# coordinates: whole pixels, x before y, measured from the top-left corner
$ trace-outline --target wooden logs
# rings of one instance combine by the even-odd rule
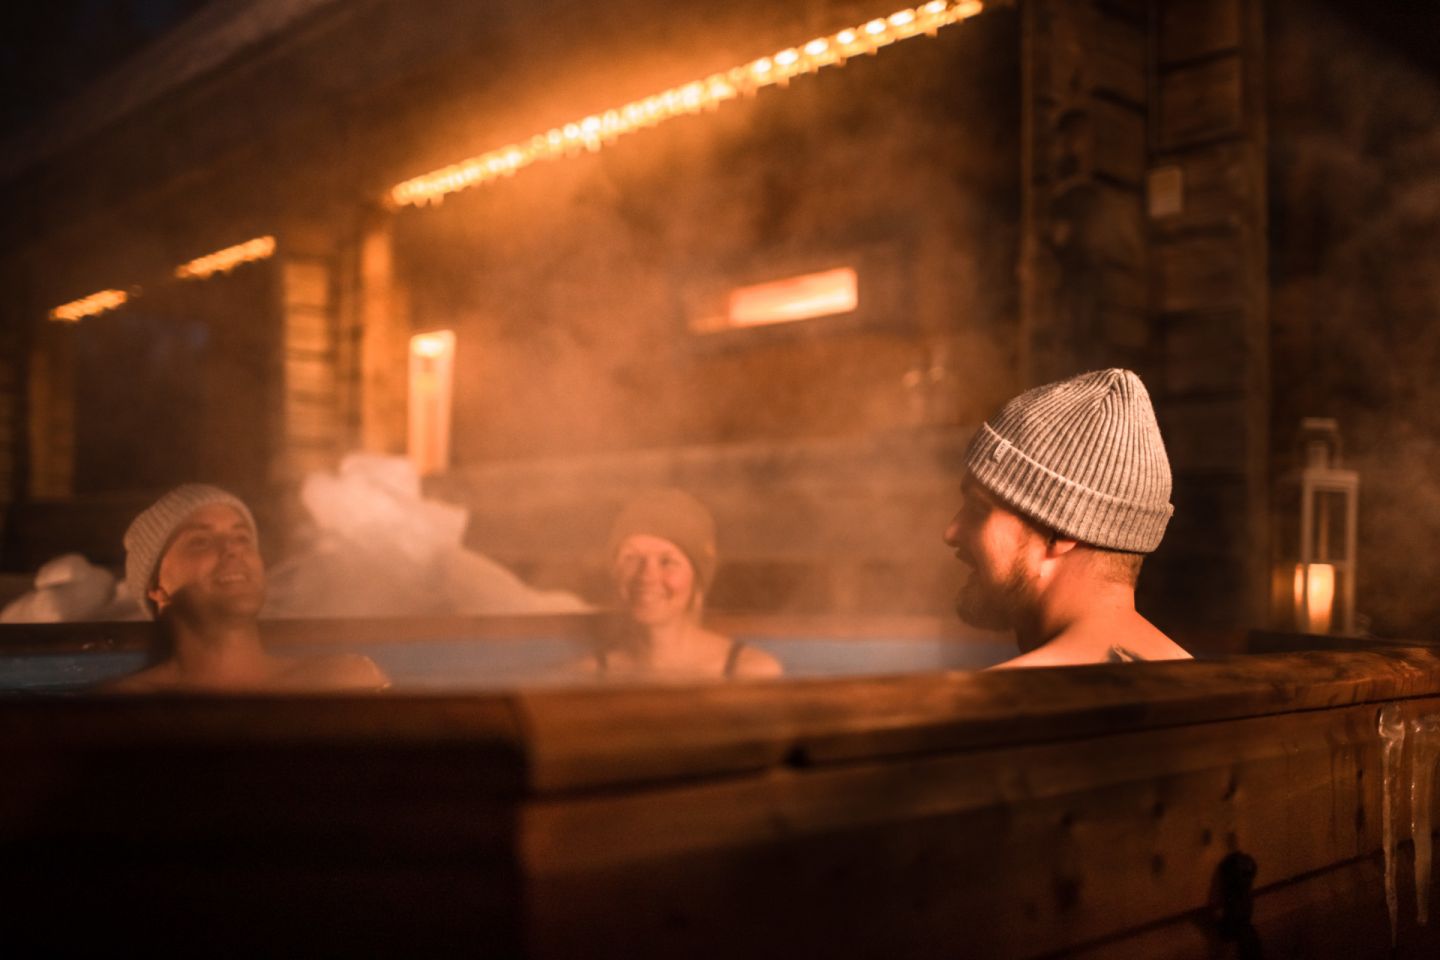
[[[1398,957],[1431,957],[1440,946],[1433,927],[1418,927],[1410,846],[1412,745],[1391,770],[1393,845],[1386,857],[1379,710],[1408,723],[1440,714],[1440,654],[1419,648],[1245,656],[1222,661],[695,687],[539,690],[480,697],[38,699],[0,701],[0,885],[14,942],[58,952],[135,943],[299,952],[452,950],[533,957],[715,955],[1206,957],[1247,956],[1387,956],[1391,933],[1384,892],[1387,862],[1398,881]],[[76,911],[104,914],[106,924],[67,922]]]

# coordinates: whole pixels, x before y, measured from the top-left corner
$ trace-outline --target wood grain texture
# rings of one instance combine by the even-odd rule
[[[243,949],[260,949],[300,917],[314,922],[294,943],[314,951],[417,947],[444,952],[465,941],[512,956],[787,955],[809,952],[878,957],[1092,955],[1218,956],[1216,868],[1225,855],[1242,851],[1258,863],[1255,930],[1290,956],[1339,956],[1327,944],[1377,943],[1387,937],[1381,883],[1381,768],[1376,714],[1393,703],[1407,721],[1440,713],[1440,653],[1414,647],[1047,670],[677,688],[532,691],[484,697],[188,698],[73,698],[0,701],[0,895],[11,908],[13,943],[84,950],[119,929],[181,949],[222,933]],[[1401,957],[1421,957],[1434,941],[1414,926],[1413,887],[1402,878]],[[1404,790],[1395,807],[1398,869],[1408,871],[1409,799]],[[76,896],[93,903],[110,927],[64,928]],[[260,913],[252,925],[236,927],[237,904]]]
[[[818,931],[853,956],[1036,956],[1092,942],[1141,937],[1150,925],[1204,909],[1213,902],[1216,867],[1225,855],[1240,850],[1257,860],[1261,888],[1278,888],[1353,861],[1367,863],[1362,891],[1370,908],[1341,925],[1349,930],[1362,918],[1371,938],[1385,934],[1389,921],[1374,909],[1380,846],[1380,766],[1374,707],[1362,706],[1171,728],[884,764],[785,771],[730,782],[537,803],[523,820],[523,859],[532,881],[534,914],[548,919],[528,932],[537,956],[566,956],[592,941],[649,955],[718,955],[735,943],[724,935],[743,923],[746,953],[774,957],[806,948]],[[1434,698],[1409,704],[1411,715],[1440,709]],[[1200,924],[1199,946],[1214,940],[1212,922]],[[1314,906],[1301,894],[1289,906],[1302,915]],[[624,903],[646,903],[646,910],[617,910]],[[1291,940],[1297,931],[1277,918]]]
[[[731,775],[785,765],[849,762],[1053,740],[1059,729],[1068,737],[1208,722],[1425,695],[1440,690],[1440,656],[1426,649],[1396,650],[1233,658],[1219,661],[1083,667],[1038,672],[950,673],[826,681],[764,682],[755,684],[667,689],[531,691],[515,694],[527,731],[532,788],[541,793],[585,790],[626,783]]]

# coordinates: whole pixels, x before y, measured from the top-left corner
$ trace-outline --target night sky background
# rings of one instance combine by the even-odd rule
[[[0,33],[5,39],[0,49],[0,132],[8,135],[39,118],[56,105],[82,91],[91,82],[140,51],[202,7],[208,0],[52,0],[48,2],[5,4],[0,12]]]

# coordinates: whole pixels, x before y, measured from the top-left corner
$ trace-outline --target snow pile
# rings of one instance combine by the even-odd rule
[[[0,623],[47,623],[98,620],[140,619],[141,615],[138,607],[130,598],[127,590],[110,571],[92,564],[80,554],[71,553],[60,556],[47,562],[37,572],[34,589],[19,597],[0,610]]]
[[[590,607],[570,593],[534,590],[500,564],[463,546],[462,540],[469,513],[460,507],[425,499],[414,466],[407,458],[355,453],[344,458],[337,473],[311,473],[302,483],[301,500],[315,526],[315,538],[307,549],[270,568],[267,617],[327,617],[499,615],[584,612]]]
[[[315,473],[304,479],[300,496],[314,527],[309,547],[269,568],[265,617],[483,616],[586,612],[592,608],[571,593],[532,589],[502,565],[462,546],[468,515],[464,508],[423,498],[419,477],[409,459],[356,453],[344,458],[337,474]],[[114,575],[78,554],[67,554],[47,562],[38,572],[34,588],[0,610],[0,623],[140,619],[142,613]]]

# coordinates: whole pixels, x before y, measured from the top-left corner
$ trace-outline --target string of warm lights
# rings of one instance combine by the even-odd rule
[[[276,246],[275,238],[269,235],[255,238],[192,260],[176,268],[174,275],[181,279],[204,279],[218,272],[228,272],[243,263],[266,259],[274,254]]]
[[[57,307],[49,312],[50,320],[75,323],[86,317],[100,314],[116,308],[126,303],[129,297],[125,292],[117,289],[107,289]]]
[[[766,86],[787,84],[791,78],[843,63],[852,57],[868,54],[897,41],[921,35],[934,36],[939,28],[971,18],[984,10],[982,0],[932,0],[827,36],[819,37],[747,63],[578,120],[398,184],[390,192],[390,200],[397,206],[439,203],[447,194],[510,175],[536,162],[570,156],[582,150],[593,151],[625,134],[654,126],[667,119],[717,108],[721,103],[751,94]],[[203,279],[245,263],[272,257],[277,245],[274,236],[261,236],[195,259],[176,268],[173,275],[181,279]],[[120,307],[131,298],[123,291],[110,288],[52,309],[50,319],[70,323]]]
[[[192,260],[176,268],[173,276],[182,279],[204,279],[220,272],[227,272],[244,263],[265,259],[273,255],[276,248],[275,237],[267,235],[237,244]],[[86,317],[98,315],[122,306],[131,299],[131,295],[121,290],[110,289],[98,292],[52,309],[49,314],[50,320],[74,323]]]
[[[933,0],[918,7],[903,9],[885,17],[792,47],[722,72],[598,113],[400,183],[390,190],[390,200],[397,206],[439,203],[448,194],[510,175],[534,163],[569,156],[583,150],[593,151],[622,135],[653,126],[667,119],[716,108],[721,103],[775,84],[786,84],[791,78],[832,65],[842,65],[848,58],[873,52],[891,43],[923,34],[933,36],[942,27],[973,17],[984,9],[980,0]]]

